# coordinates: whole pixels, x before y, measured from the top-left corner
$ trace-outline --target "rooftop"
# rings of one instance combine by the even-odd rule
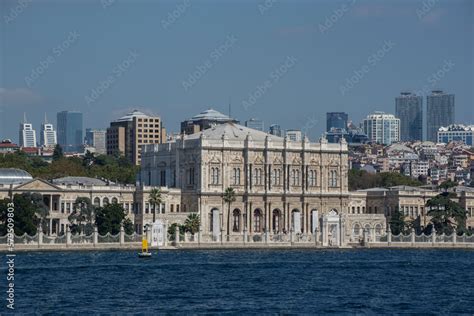
[[[259,141],[264,141],[268,137],[274,140],[278,140],[283,141],[283,138],[263,132],[234,123],[228,122],[229,123],[220,124],[210,128],[197,133],[185,136],[185,140],[198,139],[202,136],[207,139],[218,140],[222,139],[225,134],[226,139],[233,140],[245,140],[249,135],[252,140]]]
[[[86,177],[80,177],[68,176],[66,177],[54,179],[51,181],[55,184],[60,185],[92,185],[101,186],[108,185],[105,181],[98,179]]]
[[[23,170],[14,168],[0,168],[0,184],[6,185],[15,184],[19,184],[27,182],[33,179],[31,175],[27,172]]]
[[[231,121],[235,120],[231,118],[230,117],[219,112],[213,109],[208,109],[192,117],[190,120],[196,121],[206,119],[204,120],[221,121]]]
[[[147,115],[144,113],[135,109],[135,110],[116,120],[116,122],[127,121],[132,121],[134,117],[136,117],[147,118],[151,116]]]

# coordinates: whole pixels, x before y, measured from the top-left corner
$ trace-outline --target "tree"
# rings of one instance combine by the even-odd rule
[[[439,189],[443,189],[445,192],[449,189],[457,186],[458,184],[458,183],[449,179],[439,185]]]
[[[125,233],[129,235],[133,234],[135,230],[134,231],[134,226],[132,222],[129,218],[127,218],[123,221],[124,231]]]
[[[223,195],[223,199],[226,204],[228,205],[227,224],[227,235],[229,239],[230,233],[230,214],[231,204],[236,201],[235,192],[233,188],[229,187],[227,187]]]
[[[26,233],[31,236],[36,235],[38,225],[47,223],[44,219],[48,213],[48,208],[44,205],[43,200],[39,201],[38,198],[42,198],[40,194],[23,193],[21,194],[15,194],[13,198],[14,208],[14,230],[16,235],[22,235]],[[6,222],[7,220],[7,204],[11,202],[11,199],[6,198],[0,201],[0,223],[0,235],[4,236],[7,232]]]
[[[400,233],[404,234],[408,233],[408,225],[405,219],[405,215],[401,212],[397,209],[392,216],[391,216],[389,224],[390,224],[390,228],[393,235],[399,235]]]
[[[414,186],[419,186],[423,184],[423,183],[415,179],[406,176],[397,172],[384,172],[372,174],[364,170],[359,170],[351,169],[348,174],[349,188],[351,190],[355,190],[372,188],[377,187],[383,187],[387,188],[389,187],[401,185]]]
[[[168,228],[167,234],[170,235],[170,240],[173,241],[175,240],[175,236],[176,228],[178,227],[180,236],[184,236],[185,230],[185,226],[177,223],[172,223]]]
[[[162,198],[160,189],[156,188],[153,188],[150,193],[149,196],[149,202],[153,207],[153,223],[155,222],[156,212],[156,204],[159,204],[159,210],[161,211]]]
[[[187,232],[189,232],[194,235],[195,233],[199,232],[200,226],[200,219],[199,215],[195,213],[190,213],[192,214],[189,214],[186,220],[184,225],[186,233]]]
[[[444,192],[427,201],[426,206],[428,209],[427,215],[431,217],[431,222],[438,233],[451,234],[455,232],[458,234],[469,233],[466,227],[467,211],[461,207],[458,203],[451,199],[457,196],[453,193]]]
[[[69,215],[68,219],[71,224],[71,233],[75,234],[79,233],[83,233],[86,235],[92,234],[93,230],[93,224],[95,220],[95,216],[94,212],[95,208],[91,201],[88,197],[78,197],[75,202],[73,208],[73,212]]]
[[[53,153],[53,158],[52,156],[53,161],[56,161],[64,157],[63,152],[63,151],[62,147],[58,144],[56,144]]]
[[[121,224],[125,224],[125,211],[121,205],[114,203],[115,204],[110,204],[103,207],[99,207],[96,212],[96,224],[98,228],[98,232],[102,235],[109,233],[114,235],[119,233]]]

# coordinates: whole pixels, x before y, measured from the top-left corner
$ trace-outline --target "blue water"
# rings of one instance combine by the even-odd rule
[[[163,251],[149,259],[138,259],[135,252],[78,252],[18,253],[15,262],[15,312],[22,313],[81,314],[112,313],[197,314],[222,313],[235,314],[254,313],[313,314],[340,313],[349,314],[386,314],[401,313],[444,314],[474,314],[474,251],[452,250],[279,250],[213,251]],[[2,279],[0,283],[2,299],[1,315],[5,313],[5,255],[2,255]]]

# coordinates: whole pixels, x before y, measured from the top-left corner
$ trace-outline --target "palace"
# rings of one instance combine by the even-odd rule
[[[359,192],[360,198],[351,199],[351,194],[348,190],[348,148],[344,140],[337,144],[330,144],[323,138],[317,143],[310,143],[306,137],[301,142],[294,142],[230,122],[215,126],[200,132],[184,136],[166,144],[144,146],[142,153],[142,167],[140,175],[141,182],[147,186],[169,187],[175,189],[180,196],[182,211],[199,212],[203,234],[211,234],[217,240],[223,231],[229,241],[233,235],[240,236],[245,229],[250,234],[297,232],[304,234],[320,232],[323,245],[340,245],[352,239],[352,228],[354,224],[369,226],[381,233],[387,228],[384,214],[375,212],[368,214],[364,212],[351,213],[353,207],[365,207],[364,194]],[[235,200],[229,207],[222,198],[225,191],[229,187],[235,190]]]

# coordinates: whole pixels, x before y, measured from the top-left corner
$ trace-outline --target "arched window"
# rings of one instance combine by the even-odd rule
[[[309,181],[309,186],[311,186],[313,187],[317,185],[317,172],[314,170],[310,170],[309,172],[309,176],[308,183]]]
[[[378,224],[375,226],[375,234],[379,236],[382,235],[382,225]]]
[[[337,171],[335,170],[331,170],[329,173],[329,187],[336,187],[338,186]]]
[[[240,185],[240,168],[233,168],[233,172],[231,176],[231,181],[233,185]]]
[[[272,228],[273,232],[277,233],[281,231],[280,227],[281,217],[281,212],[279,209],[275,209],[272,213]]]
[[[112,200],[112,204],[118,204],[118,199],[115,197],[113,197]]]
[[[103,204],[104,206],[109,205],[109,200],[106,196],[103,200]]]
[[[235,232],[240,232],[241,228],[241,214],[239,209],[235,209],[233,212],[233,220],[232,231]]]
[[[254,232],[261,232],[262,230],[262,213],[260,209],[256,209],[254,212],[254,216],[253,220],[254,226]]]
[[[361,227],[357,222],[355,225],[354,223],[353,230],[353,235],[355,236],[359,236],[361,233]]]
[[[278,186],[281,185],[281,169],[274,169],[271,175],[271,179],[272,185]]]
[[[294,170],[291,170],[291,174],[292,184],[294,186],[299,186],[300,184],[300,171],[296,169],[292,169]]]
[[[370,236],[371,234],[371,228],[369,224],[367,224],[364,226],[364,230],[365,230],[367,235]]]
[[[262,185],[263,182],[262,177],[262,169],[260,168],[256,168],[254,171],[254,184],[257,185]]]
[[[100,207],[100,199],[99,197],[95,197],[94,200],[94,204],[93,202],[94,206],[99,207]]]
[[[220,169],[217,167],[212,167],[211,170],[211,184],[216,185],[220,184],[219,183],[220,173]]]

